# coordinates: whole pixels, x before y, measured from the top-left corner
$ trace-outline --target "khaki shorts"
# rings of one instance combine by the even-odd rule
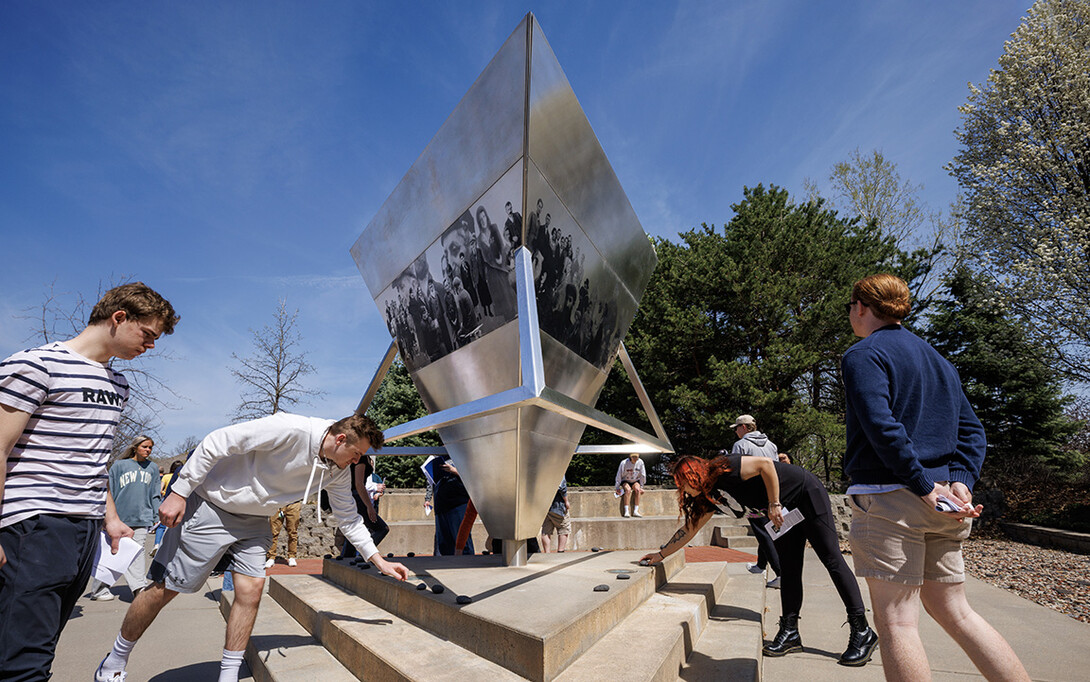
[[[541,534],[546,536],[551,535],[554,529],[557,531],[558,535],[570,535],[571,531],[571,521],[569,515],[563,515],[549,512],[546,517],[542,525]]]
[[[964,562],[961,550],[961,542],[968,537],[971,529],[971,520],[958,521],[937,513],[920,497],[908,489],[899,489],[890,492],[847,496],[853,512],[849,541],[851,545],[855,574],[860,577],[880,579],[912,586],[921,586],[924,580],[948,583],[964,582]]]

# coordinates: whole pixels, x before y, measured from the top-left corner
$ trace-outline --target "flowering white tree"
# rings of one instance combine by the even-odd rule
[[[1051,348],[1064,371],[1072,378],[1090,381],[1090,3],[1085,0],[1038,0],[1006,44],[998,66],[981,87],[970,84],[968,100],[961,108],[963,123],[955,133],[962,147],[948,168],[965,191],[967,254],[997,281],[1002,303],[1023,317]]]

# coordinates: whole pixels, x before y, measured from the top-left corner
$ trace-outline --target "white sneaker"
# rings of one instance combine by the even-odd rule
[[[780,587],[780,577],[778,576],[773,579],[767,582],[766,587],[770,588],[779,589]]]
[[[127,678],[127,673],[124,671],[115,671],[107,673],[102,671],[102,666],[109,654],[106,655],[94,673],[94,682],[125,682]]]
[[[635,507],[632,514],[635,517],[642,517],[642,515],[640,512],[639,507]]]
[[[627,508],[624,510],[623,517],[627,518],[631,516],[630,513],[630,512]]]
[[[297,562],[296,558],[292,557],[290,557],[287,562],[289,567],[295,567],[297,566]]]
[[[755,563],[748,563],[747,566],[747,571],[753,574],[762,574],[766,571]]]
[[[114,594],[106,587],[104,587],[99,590],[91,594],[89,598],[96,601],[109,601],[116,598]]]
[[[275,564],[275,558],[269,558],[265,563],[265,568],[267,569],[271,567]]]

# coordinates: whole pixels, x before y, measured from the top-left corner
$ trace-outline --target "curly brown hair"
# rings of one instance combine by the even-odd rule
[[[702,517],[716,508],[717,501],[712,495],[713,486],[719,477],[732,471],[728,457],[723,453],[710,460],[690,455],[683,456],[676,460],[671,471],[678,493],[679,508],[685,519],[685,525],[689,527]],[[689,495],[685,493],[686,485],[696,490],[698,495]]]
[[[115,287],[106,292],[93,308],[89,316],[88,325],[94,325],[109,319],[114,313],[120,310],[125,312],[128,318],[133,320],[150,319],[161,320],[164,334],[171,334],[180,319],[169,302],[159,294],[142,282],[133,282]]]
[[[384,435],[372,419],[364,415],[355,414],[339,420],[330,426],[329,432],[334,435],[345,434],[349,444],[353,444],[365,437],[369,443],[371,451],[380,451],[385,439]]]

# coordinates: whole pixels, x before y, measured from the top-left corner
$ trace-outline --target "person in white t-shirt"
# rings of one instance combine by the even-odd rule
[[[623,496],[623,517],[632,516],[641,517],[639,503],[646,481],[646,470],[643,462],[638,453],[632,453],[628,458],[620,463],[615,480],[616,495]],[[630,515],[630,500],[632,505]]]

